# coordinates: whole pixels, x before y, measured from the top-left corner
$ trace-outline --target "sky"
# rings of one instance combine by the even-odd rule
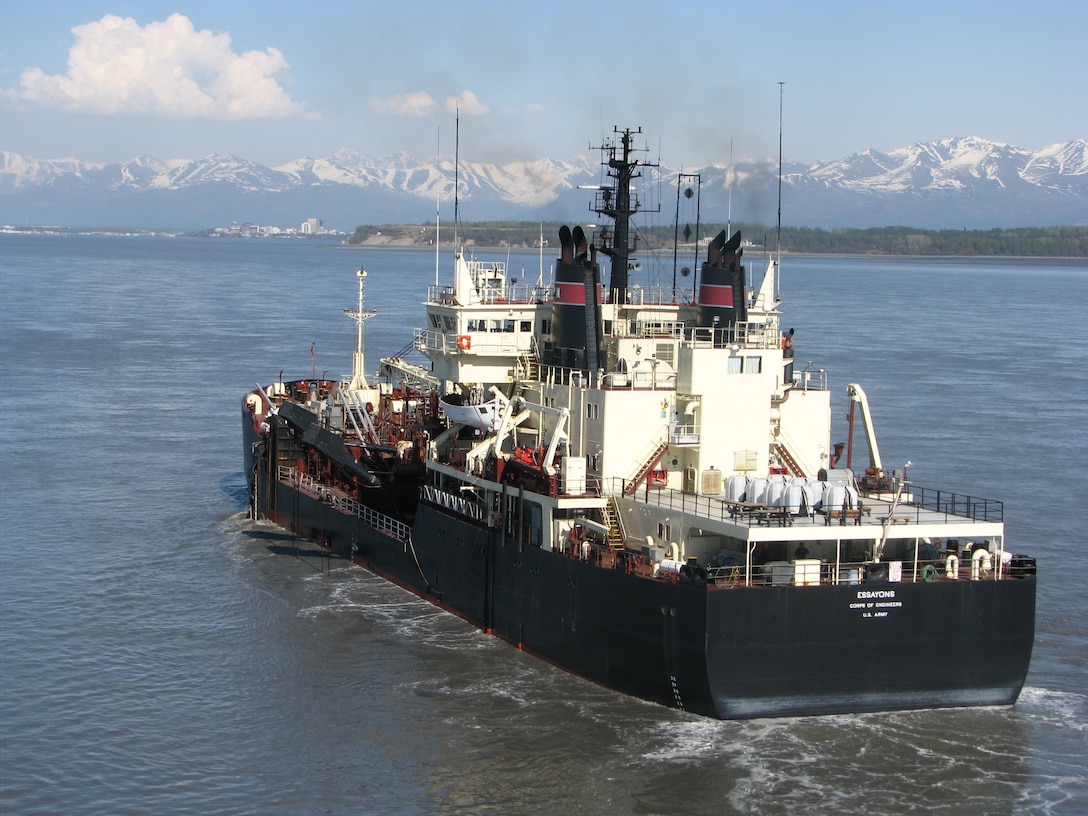
[[[0,149],[39,158],[115,162],[146,155],[178,160],[227,152],[274,167],[304,156],[325,157],[344,147],[377,158],[402,150],[418,158],[454,154],[457,129],[462,161],[503,162],[588,155],[616,127],[642,128],[641,144],[670,166],[693,167],[777,156],[781,110],[784,160],[811,163],[956,136],[977,136],[1031,150],[1088,136],[1088,0],[912,0],[746,0],[628,0],[444,0],[311,0],[307,3],[258,0],[115,0],[0,0]]]

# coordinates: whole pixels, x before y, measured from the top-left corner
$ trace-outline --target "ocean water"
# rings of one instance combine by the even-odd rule
[[[1028,683],[1016,707],[733,722],[706,720],[615,694],[545,665],[361,570],[326,557],[273,525],[246,521],[238,400],[258,380],[348,371],[354,341],[355,269],[367,268],[368,367],[407,344],[423,317],[418,301],[436,273],[433,253],[344,249],[309,242],[0,235],[0,810],[5,814],[538,814],[1080,814],[1088,812],[1088,602],[1083,463],[1088,460],[1088,266],[1085,262],[784,258],[782,286],[785,327],[795,327],[797,364],[828,370],[842,419],[847,382],[866,386],[886,467],[910,462],[916,484],[1005,500],[1008,545],[1039,560],[1037,640]],[[535,280],[538,258],[515,254],[510,267]]]

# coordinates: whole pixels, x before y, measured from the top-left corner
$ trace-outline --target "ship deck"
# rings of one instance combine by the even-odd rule
[[[688,523],[738,539],[754,542],[789,540],[827,541],[844,540],[870,540],[884,537],[896,539],[961,537],[968,538],[1003,538],[1003,509],[1000,502],[952,493],[918,488],[896,501],[886,494],[862,494],[857,507],[836,511],[804,511],[793,514],[786,508],[690,494],[675,490],[643,488],[626,501],[658,507],[682,514]]]
[[[827,558],[814,553],[815,560],[762,563],[751,562],[751,547],[745,563],[706,567],[709,588],[855,583],[869,565],[864,561],[847,561],[841,548],[847,541],[872,541],[883,538],[886,520],[889,539],[915,539],[949,537],[996,538],[1001,548],[1003,522],[978,517],[1001,509],[992,503],[971,502],[972,516],[952,512],[966,497],[944,494],[943,506],[928,507],[916,500],[893,502],[887,497],[864,495],[860,512],[834,516],[817,513],[787,515],[779,508],[694,495],[666,489],[653,489],[624,499],[679,513],[684,523],[708,532],[719,532],[752,545],[775,542],[808,543],[828,542]],[[399,540],[411,541],[411,528],[359,503],[338,487],[328,485],[282,464],[277,470],[278,480]],[[630,540],[619,552],[607,542],[587,541],[584,546],[568,546],[565,538],[553,551],[609,570],[617,568],[617,560],[626,552],[625,571],[653,580],[676,581],[680,575],[656,571],[654,563]],[[891,580],[901,582],[989,578],[998,580],[1018,577],[1001,567],[976,576],[969,561],[965,558],[954,574],[943,570],[928,576],[916,560]],[[607,497],[568,496],[565,501],[578,505],[607,503]]]

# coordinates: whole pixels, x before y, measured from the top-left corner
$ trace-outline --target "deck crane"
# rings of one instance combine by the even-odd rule
[[[859,481],[864,488],[875,491],[890,489],[891,483],[884,471],[866,394],[859,384],[852,383],[847,385],[847,393],[851,400],[848,418],[849,428],[847,455],[847,468],[852,470],[853,433],[856,409],[860,411],[861,419],[866,434],[870,463],[863,476]]]

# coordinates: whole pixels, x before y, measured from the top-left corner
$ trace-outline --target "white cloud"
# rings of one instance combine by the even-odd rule
[[[369,107],[376,112],[385,113],[401,116],[424,116],[437,110],[438,106],[434,99],[425,91],[417,91],[402,95],[395,95],[386,99],[374,98],[370,100]]]
[[[490,112],[490,108],[479,100],[477,96],[471,91],[466,90],[456,97],[448,97],[446,101],[446,109],[451,113],[459,111],[468,115],[485,115]]]
[[[187,16],[173,13],[167,20],[140,27],[134,19],[112,15],[72,28],[76,40],[69,53],[67,74],[47,76],[39,67],[28,68],[22,73],[19,89],[10,95],[37,104],[103,114],[147,114],[186,118],[245,119],[302,115],[304,106],[294,102],[273,76],[289,67],[281,52],[275,48],[234,54],[229,34],[216,34],[208,30],[196,31]]]
[[[417,91],[406,94],[392,96],[384,99],[374,98],[368,103],[370,108],[376,112],[402,116],[420,117],[437,112],[440,108],[434,98],[425,91]],[[467,90],[456,96],[451,96],[446,99],[445,108],[448,112],[453,113],[459,110],[464,115],[485,115],[490,112],[490,108],[479,100],[473,92]]]

